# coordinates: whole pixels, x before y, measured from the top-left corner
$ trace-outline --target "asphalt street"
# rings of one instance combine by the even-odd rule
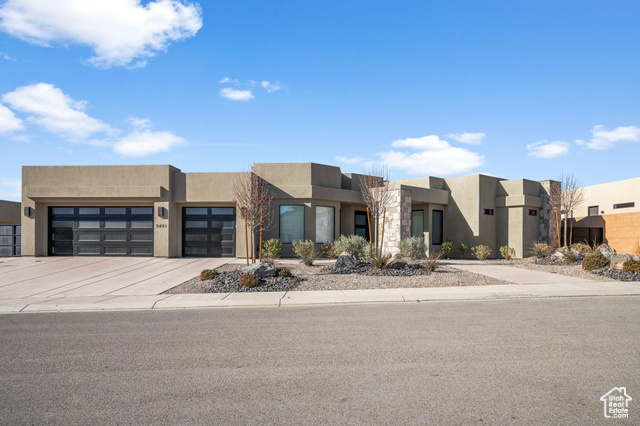
[[[535,299],[464,302],[439,302],[309,307],[65,313],[0,315],[0,423],[5,424],[511,424],[639,424],[640,418],[640,297],[593,297],[587,298]],[[623,421],[604,419],[601,396],[614,387],[624,386],[632,398],[629,420]]]

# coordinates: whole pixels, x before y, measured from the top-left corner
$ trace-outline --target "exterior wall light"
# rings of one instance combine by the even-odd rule
[[[165,217],[166,211],[167,210],[163,207],[158,207],[157,213],[158,217]]]
[[[31,207],[24,207],[24,216],[29,217],[31,217],[32,209]]]

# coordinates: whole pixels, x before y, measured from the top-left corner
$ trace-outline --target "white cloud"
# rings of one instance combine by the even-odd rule
[[[8,104],[15,110],[28,114],[28,120],[51,132],[61,134],[71,139],[81,140],[90,136],[95,133],[113,131],[106,123],[91,117],[84,112],[87,105],[87,101],[76,101],[51,84],[39,83],[19,88],[2,96],[2,101]]]
[[[556,141],[550,142],[547,140],[540,140],[542,141],[526,145],[529,152],[529,156],[534,156],[534,157],[547,159],[554,158],[565,155],[569,152],[570,146],[569,142],[563,141]]]
[[[368,159],[361,157],[351,157],[338,156],[334,157],[334,159],[342,163],[349,164],[356,164],[365,162]]]
[[[229,77],[225,77],[218,81],[218,83],[223,84],[228,84],[226,83],[232,84],[236,86],[240,84],[238,79],[232,79]]]
[[[587,148],[597,150],[604,150],[612,148],[616,142],[627,141],[640,142],[640,128],[634,126],[618,127],[612,130],[608,130],[602,125],[595,125],[591,131],[592,137],[589,142],[582,140],[576,140],[576,143]]]
[[[133,132],[117,140],[113,145],[113,150],[118,154],[129,157],[140,157],[168,151],[177,146],[185,143],[184,139],[170,132],[165,131],[154,132],[147,130]]]
[[[480,145],[486,136],[484,133],[465,133],[458,134],[451,134],[444,136],[461,143]]]
[[[450,147],[449,143],[441,139],[436,135],[430,135],[419,138],[409,138],[405,139],[397,140],[392,143],[392,147],[401,148],[409,148],[419,150],[431,150],[444,149]]]
[[[92,64],[101,67],[123,66],[142,67],[146,65],[146,59],[154,56],[156,52],[165,50],[171,42],[181,40],[195,35],[202,25],[201,9],[198,4],[186,3],[181,0],[154,0],[142,5],[140,0],[92,0],[88,1],[76,0],[7,0],[0,8],[0,30],[31,43],[49,47],[54,44],[78,44],[88,46],[93,49],[95,56],[88,60]]]
[[[10,56],[5,53],[1,52],[0,51],[0,55],[4,60],[13,62],[17,60],[17,58],[15,57]]]
[[[485,164],[484,157],[477,153],[472,152],[466,149],[451,146],[443,149],[428,150],[412,153],[391,150],[386,152],[379,153],[380,159],[391,168],[401,169],[410,174],[427,175],[438,175],[442,176],[466,173],[476,168]]]
[[[21,201],[21,179],[0,179],[0,199],[15,201]]]
[[[11,110],[0,104],[0,133],[3,133],[12,131],[21,130],[24,128],[22,122]]]
[[[220,90],[220,95],[225,98],[234,101],[247,101],[254,98],[251,90],[238,90],[231,88],[224,88]]]
[[[261,85],[267,92],[267,93],[271,93],[277,91],[281,89],[280,83],[278,82],[272,83],[268,81],[263,81],[262,80]]]
[[[139,130],[145,129],[150,127],[151,125],[151,120],[147,118],[134,117],[130,117],[127,121],[134,129]]]

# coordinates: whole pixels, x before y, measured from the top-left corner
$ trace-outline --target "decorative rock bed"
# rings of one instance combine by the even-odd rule
[[[424,265],[417,263],[408,263],[406,267],[401,269],[391,268],[385,268],[381,269],[374,267],[371,262],[363,261],[359,261],[356,266],[339,268],[327,267],[322,271],[331,274],[355,274],[367,276],[394,276],[398,277],[403,276],[411,276],[428,275],[432,273],[423,267]]]
[[[292,290],[296,288],[302,280],[300,277],[271,277],[261,278],[259,286],[253,287],[246,287],[239,284],[242,271],[237,271],[221,272],[213,279],[202,282],[205,292],[210,293],[245,292],[253,292],[286,291]]]

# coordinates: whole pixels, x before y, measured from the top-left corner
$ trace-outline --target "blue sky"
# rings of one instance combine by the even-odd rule
[[[21,165],[170,164],[189,172],[246,170],[252,162],[316,162],[338,165],[345,171],[362,172],[370,162],[383,161],[390,165],[394,179],[431,174],[441,176],[483,173],[509,178],[550,179],[571,171],[586,185],[639,176],[640,127],[640,4],[636,1],[355,1],[297,2],[201,1],[197,4],[170,0],[95,0],[79,9],[71,0],[0,0],[0,143],[1,147],[0,198],[17,199]]]

